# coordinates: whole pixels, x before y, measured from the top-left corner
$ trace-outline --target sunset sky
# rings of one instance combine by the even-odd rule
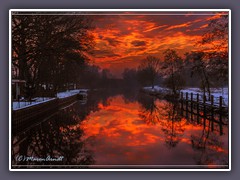
[[[127,13],[121,14],[117,13],[113,15],[93,15],[93,24],[95,27],[93,34],[96,44],[91,56],[93,64],[100,66],[102,68],[106,68],[110,69],[111,73],[117,77],[120,77],[124,68],[136,68],[143,59],[148,55],[153,55],[162,59],[163,59],[162,52],[169,48],[173,48],[182,56],[187,52],[197,50],[201,47],[196,46],[196,44],[201,38],[202,34],[206,31],[207,26],[211,20],[218,18],[222,15],[227,15],[227,13],[207,12],[175,12],[171,13],[159,12],[137,13],[139,14]]]

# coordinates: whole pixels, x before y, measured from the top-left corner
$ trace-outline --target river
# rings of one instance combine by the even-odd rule
[[[120,92],[116,91],[100,92],[95,92],[91,93],[86,101],[78,101],[71,106],[61,110],[44,122],[22,134],[12,138],[12,164],[13,168],[47,168],[51,167],[60,168],[171,168],[228,168],[229,146],[228,126],[219,124],[210,120],[192,115],[187,115],[182,112],[178,104],[152,97],[134,90],[126,90]]]

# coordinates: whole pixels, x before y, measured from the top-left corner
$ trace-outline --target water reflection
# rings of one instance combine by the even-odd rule
[[[220,131],[220,135],[223,135],[221,122],[219,120],[216,124],[216,117],[214,117],[214,121],[211,119],[202,118],[200,122],[199,115],[194,118],[192,113],[190,120],[187,113],[185,111],[185,118],[183,115],[184,113],[181,109],[179,103],[175,102],[161,101],[153,97],[148,98],[146,97],[140,97],[139,101],[141,105],[140,117],[148,124],[152,124],[160,123],[165,136],[165,140],[166,146],[170,149],[175,147],[179,142],[184,140],[183,137],[185,129],[190,125],[197,125],[201,124],[200,128],[202,128],[200,132],[195,131],[190,137],[192,148],[194,151],[199,152],[194,158],[197,165],[210,165],[223,164],[228,165],[228,154],[227,147],[228,143],[224,143],[219,137],[217,128],[215,126],[219,126]],[[210,133],[214,131],[216,133]],[[227,133],[227,130],[224,131]]]
[[[193,157],[195,158],[197,164],[202,165],[206,164],[211,165],[215,165],[216,163],[221,164],[228,164],[227,153],[228,153],[224,148],[224,142],[220,140],[220,139],[216,133],[211,133],[211,129],[212,124],[211,121],[207,121],[209,122],[203,120],[204,122],[201,133],[191,135],[191,142],[193,150],[199,152],[197,156]]]
[[[177,102],[173,103],[171,103],[167,101],[161,101],[157,99],[154,97],[148,97],[144,96],[139,98],[139,101],[141,104],[139,117],[142,119],[147,123],[145,124],[150,124],[155,125],[153,124],[160,123],[161,125],[161,129],[164,133],[166,146],[170,149],[171,148],[175,147],[181,139],[181,137],[183,134],[185,128],[185,123],[186,122],[182,121],[181,122],[182,118],[181,112],[179,108],[179,104]]]
[[[183,134],[185,130],[186,125],[186,121],[182,120],[181,112],[179,111],[178,104],[176,103],[172,104],[174,103],[165,102],[164,105],[162,116],[163,117],[167,117],[167,119],[162,121],[161,120],[162,131],[163,131],[165,136],[165,140],[166,146],[170,149],[176,147],[177,144],[181,141]]]
[[[160,122],[161,120],[161,111],[159,111],[163,108],[159,106],[157,106],[156,98],[154,97],[149,97],[143,96],[138,99],[138,102],[141,104],[140,111],[139,115],[140,117],[145,123],[150,125],[151,124],[153,125]]]
[[[78,167],[89,167],[100,168],[106,164],[110,169],[112,165],[121,165],[121,168],[135,167],[139,165],[155,165],[159,168],[164,168],[164,165],[206,165],[210,167],[223,168],[229,167],[217,165],[228,165],[228,126],[222,126],[222,133],[219,133],[219,124],[206,119],[194,116],[189,117],[181,111],[178,103],[173,103],[142,94],[139,94],[134,91],[125,91],[121,92],[117,91],[97,92],[91,94],[85,104],[78,102],[72,106],[59,112],[54,117],[22,135],[14,138],[14,143],[18,142],[13,147],[13,164],[22,164],[67,165],[81,165]],[[59,156],[64,156],[64,161],[58,162],[19,162],[14,159],[17,155],[21,155],[43,157],[49,155],[54,157]],[[202,166],[199,168],[207,168]]]
[[[50,119],[42,123],[38,126],[25,133],[13,138],[12,161],[12,165],[31,165],[42,165],[39,167],[46,167],[44,166],[52,167],[49,165],[86,165],[93,164],[94,162],[93,156],[92,152],[85,148],[86,140],[82,140],[83,132],[79,123],[86,118],[89,113],[88,111],[84,111],[80,108],[75,108],[80,106],[76,104],[59,112]],[[62,156],[64,158],[60,161],[40,160],[41,161],[33,160],[35,161],[30,160],[31,157],[38,158],[48,158],[46,157],[57,158]],[[22,160],[17,158],[22,156]],[[26,167],[24,166],[15,166],[18,167]],[[29,157],[29,160],[25,159]]]

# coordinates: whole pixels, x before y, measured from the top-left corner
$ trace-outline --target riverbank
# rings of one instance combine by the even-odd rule
[[[12,111],[12,124],[13,132],[14,134],[18,134],[23,132],[35,125],[42,122],[45,119],[49,118],[53,114],[57,112],[58,112],[58,110],[66,107],[77,101],[80,97],[79,92],[78,94],[76,90],[74,93],[69,93],[68,95],[70,96],[52,98],[45,101],[40,102],[19,108]]]
[[[86,89],[76,89],[74,90],[69,90],[64,92],[60,92],[56,94],[56,97],[37,97],[32,99],[34,100],[30,101],[23,101],[25,100],[17,101],[13,101],[12,104],[12,109],[15,110],[26,108],[48,102],[49,101],[53,100],[57,98],[61,99],[64,98],[76,95],[77,94],[81,91],[89,91]]]
[[[142,90],[144,92],[150,94],[148,95],[153,95],[159,98],[162,98],[170,94],[171,94],[171,90],[167,88],[158,86],[154,86],[154,88],[150,87],[143,87]],[[218,98],[222,97],[222,99],[224,106],[228,106],[229,98],[228,99],[229,94],[228,89],[227,87],[223,88],[212,88],[210,89],[211,93],[211,95],[213,95],[215,99],[220,99]],[[185,94],[188,93],[190,97],[191,92],[195,96],[192,98],[196,98],[196,95],[199,94],[199,97],[202,102],[203,98],[203,91],[199,88],[186,88],[182,90],[181,89],[180,94],[181,92]],[[207,97],[206,97],[206,99],[210,99]],[[207,94],[205,95],[207,96]]]

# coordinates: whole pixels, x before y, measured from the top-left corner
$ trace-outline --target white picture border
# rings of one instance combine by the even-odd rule
[[[231,10],[229,9],[10,9],[9,12],[9,171],[231,171]],[[229,164],[228,169],[189,169],[164,169],[166,168],[160,169],[122,169],[120,168],[114,169],[64,169],[66,168],[60,169],[61,168],[53,169],[55,168],[47,169],[46,168],[40,169],[13,169],[11,165],[12,153],[11,155],[12,146],[11,148],[12,132],[12,109],[11,94],[12,90],[11,87],[12,75],[11,77],[12,68],[11,70],[12,64],[12,35],[11,31],[12,13],[15,12],[37,12],[41,12],[43,16],[42,12],[81,12],[138,12],[148,12],[146,15],[161,15],[159,14],[150,14],[149,12],[207,12],[228,12],[229,21],[229,25],[228,29],[229,29],[228,35],[229,39],[228,41],[229,45],[229,61],[228,65],[229,79],[229,87],[228,91],[229,95],[228,100],[229,98],[229,135],[228,139],[229,149]],[[107,14],[80,14],[78,15],[105,15]],[[199,13],[201,14],[191,14],[194,15],[211,15],[207,14]],[[167,13],[166,15],[180,15],[176,13],[171,14]],[[195,166],[193,165],[189,165],[190,168]],[[115,13],[111,15],[118,15]],[[62,15],[67,15],[66,13]],[[184,165],[184,167],[189,167]],[[56,15],[60,15],[62,14],[58,14]],[[106,15],[110,15],[112,14],[108,14]],[[137,14],[130,14],[135,15]],[[172,165],[175,167],[177,166]],[[125,15],[131,15],[127,14]],[[123,15],[125,14],[120,14]],[[67,165],[62,165],[65,166]],[[166,167],[168,166],[163,166]]]

